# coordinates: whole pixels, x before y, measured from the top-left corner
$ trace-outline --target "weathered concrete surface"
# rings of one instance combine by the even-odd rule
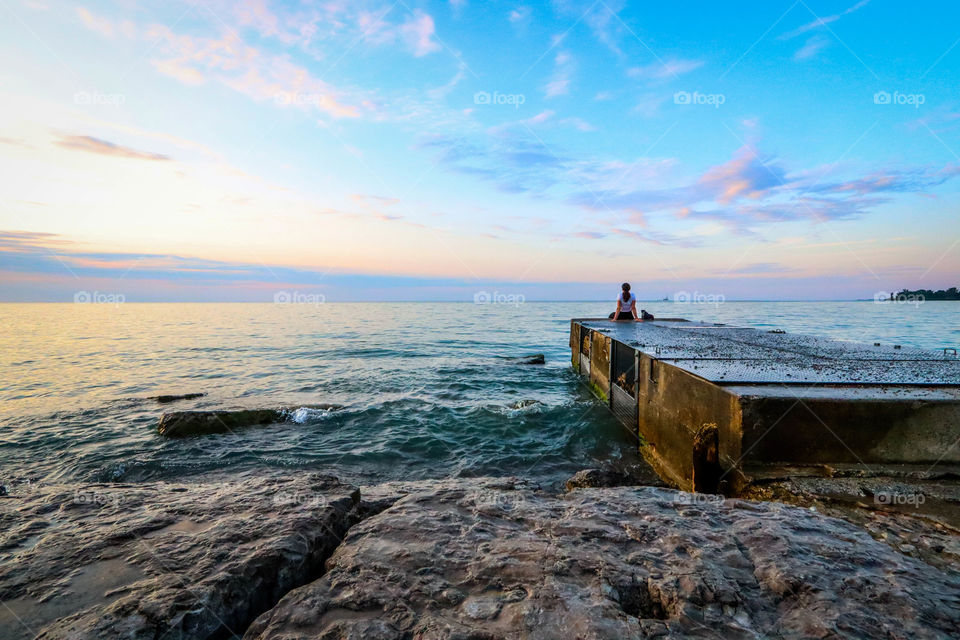
[[[261,475],[180,483],[153,482],[134,485],[95,484],[78,487],[41,486],[27,492],[21,488],[0,502],[0,639],[15,640],[22,638],[97,640],[110,638],[167,640],[221,637],[242,633],[251,620],[274,604],[285,592],[321,575],[323,563],[356,519],[359,491],[331,477],[306,473]]]
[[[949,638],[960,628],[960,576],[955,568],[939,569],[897,551],[852,524],[795,507],[721,499],[654,488],[586,489],[555,498],[531,492],[470,488],[470,481],[447,481],[408,496],[355,527],[329,561],[327,575],[290,593],[249,627],[245,640],[521,638],[537,639],[680,638]]]
[[[715,324],[663,321],[628,323],[591,319],[571,322],[571,351],[589,345],[589,371],[585,370],[583,356],[574,354],[574,365],[605,403],[610,388],[610,345],[637,351],[636,379],[623,380],[623,388],[636,387],[636,419],[620,399],[613,406],[616,417],[647,444],[641,451],[662,477],[679,488],[738,495],[753,481],[743,470],[744,466],[771,463],[808,464],[864,463],[874,465],[960,463],[960,448],[954,446],[960,431],[960,359],[948,352],[904,348],[897,345],[864,344]]]

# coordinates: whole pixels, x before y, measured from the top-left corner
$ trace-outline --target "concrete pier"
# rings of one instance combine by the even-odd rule
[[[762,331],[752,328],[669,319],[644,322],[615,322],[605,319],[575,319],[571,321],[570,342],[573,366],[621,421],[644,445],[641,450],[663,479],[685,490],[736,494],[774,468],[790,467],[816,473],[816,468],[857,465],[868,470],[901,465],[960,465],[960,360],[954,350],[935,352],[891,345],[850,343],[819,337]]]

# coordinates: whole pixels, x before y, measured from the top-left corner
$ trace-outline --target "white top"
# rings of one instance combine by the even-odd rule
[[[624,301],[622,297],[622,293],[616,298],[621,304],[621,310],[629,311],[631,307],[636,301],[635,295],[631,291],[629,299],[630,300]]]

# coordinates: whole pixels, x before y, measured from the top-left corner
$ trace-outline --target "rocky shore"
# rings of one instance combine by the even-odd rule
[[[960,629],[960,568],[956,532],[937,524],[908,522],[903,514],[865,514],[861,522],[831,517],[810,508],[635,486],[589,488],[605,474],[583,473],[560,495],[511,478],[478,478],[352,487],[324,474],[273,472],[121,485],[12,487],[0,502],[0,636],[5,639],[216,639],[281,640],[307,639],[684,638],[950,638]],[[928,544],[905,544],[897,532],[927,539]]]

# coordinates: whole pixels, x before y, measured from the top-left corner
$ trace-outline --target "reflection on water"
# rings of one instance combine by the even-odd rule
[[[613,305],[594,303],[498,304],[132,304],[0,305],[0,421],[0,482],[29,479],[137,479],[176,476],[217,468],[248,468],[261,465],[323,469],[356,480],[438,477],[449,475],[517,474],[553,482],[601,459],[627,455],[633,449],[628,437],[583,389],[569,368],[568,322],[571,317],[607,316]],[[959,345],[955,302],[928,302],[920,306],[862,303],[751,303],[695,304],[645,303],[641,306],[660,317],[675,316],[931,348]],[[339,413],[299,411],[294,422],[230,434],[171,441],[155,436],[155,422],[164,409],[296,407],[324,402],[346,405]],[[205,396],[164,406],[145,399],[151,395],[205,391]],[[508,358],[535,353],[546,353],[546,366],[519,365]]]

